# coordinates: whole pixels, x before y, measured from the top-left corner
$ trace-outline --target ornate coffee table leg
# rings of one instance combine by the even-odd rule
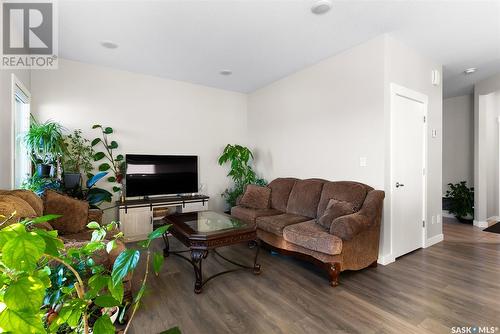
[[[203,281],[202,272],[202,261],[207,255],[207,251],[205,250],[200,250],[194,249],[192,250],[191,251],[191,256],[192,264],[194,269],[195,277],[195,284],[194,291],[197,295],[198,294],[202,292]]]
[[[261,240],[256,240],[251,243],[253,243],[256,250],[254,261],[254,265],[253,272],[256,276],[257,275],[261,273],[261,268],[260,264],[257,263],[259,253],[261,244],[260,241]]]
[[[165,233],[162,235],[165,245],[165,249],[164,247],[163,253],[164,257],[168,257],[169,255],[169,242],[167,233]]]

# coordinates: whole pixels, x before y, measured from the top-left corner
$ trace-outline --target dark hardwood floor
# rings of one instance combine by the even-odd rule
[[[131,333],[158,333],[173,326],[179,326],[184,334],[213,333],[451,333],[452,326],[487,326],[500,327],[500,235],[483,232],[475,227],[454,222],[450,219],[445,219],[444,225],[445,241],[429,248],[418,250],[399,259],[394,264],[353,272],[344,272],[341,276],[341,285],[336,288],[330,287],[325,274],[305,263],[264,251],[259,255],[263,274],[256,276],[249,272],[241,271],[216,278],[205,286],[202,295],[193,294],[194,277],[191,265],[178,257],[171,256],[167,259],[162,273],[157,277],[151,276],[148,293],[132,324]],[[243,245],[224,249],[222,253],[242,261],[247,259],[250,264],[253,251]],[[203,271],[209,274],[223,269],[227,266],[210,255]],[[154,247],[162,249],[162,241],[157,239]],[[134,276],[136,287],[139,274]],[[172,249],[179,245],[172,241]]]

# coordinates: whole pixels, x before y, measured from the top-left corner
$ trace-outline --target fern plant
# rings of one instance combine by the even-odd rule
[[[448,211],[452,214],[456,216],[460,220],[469,220],[473,218],[474,214],[474,187],[468,187],[466,181],[463,181],[455,184],[449,183],[448,185],[450,189],[446,192],[446,196],[450,201],[450,207]]]

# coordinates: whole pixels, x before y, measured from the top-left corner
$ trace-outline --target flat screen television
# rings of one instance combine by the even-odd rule
[[[152,155],[148,155],[126,154],[126,174],[125,179],[126,183],[125,188],[127,197],[158,195],[173,195],[198,192],[198,156]]]

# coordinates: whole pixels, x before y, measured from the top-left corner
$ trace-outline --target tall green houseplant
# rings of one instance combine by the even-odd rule
[[[118,143],[110,138],[114,131],[112,127],[104,127],[100,124],[92,125],[92,129],[97,129],[101,132],[99,137],[95,138],[91,143],[92,147],[96,147],[100,144],[104,150],[94,153],[94,161],[99,162],[98,170],[101,172],[109,172],[111,175],[107,177],[107,181],[114,184],[112,188],[114,192],[119,192],[121,189],[121,183],[123,176],[124,156],[121,154],[115,155],[115,150],[118,149]],[[94,175],[88,175],[91,177]]]
[[[228,144],[219,158],[218,162],[221,166],[229,162],[230,168],[228,175],[233,180],[234,184],[233,188],[226,189],[222,195],[226,200],[226,201],[231,207],[235,205],[238,197],[243,194],[246,185],[251,184],[266,185],[266,181],[262,178],[258,178],[256,174],[250,165],[250,161],[254,159],[253,154],[249,148],[239,145],[234,145]]]
[[[49,177],[51,166],[59,162],[60,159],[66,151],[66,146],[62,132],[63,132],[63,128],[59,123],[51,121],[50,120],[43,123],[38,122],[33,116],[32,119],[29,131],[24,136],[23,141],[31,157],[33,162],[37,167],[37,172],[40,177]]]
[[[449,183],[449,189],[446,193],[446,197],[450,202],[448,211],[456,217],[460,221],[464,223],[472,223],[474,215],[474,187],[468,187],[466,181],[463,181],[455,184]]]

